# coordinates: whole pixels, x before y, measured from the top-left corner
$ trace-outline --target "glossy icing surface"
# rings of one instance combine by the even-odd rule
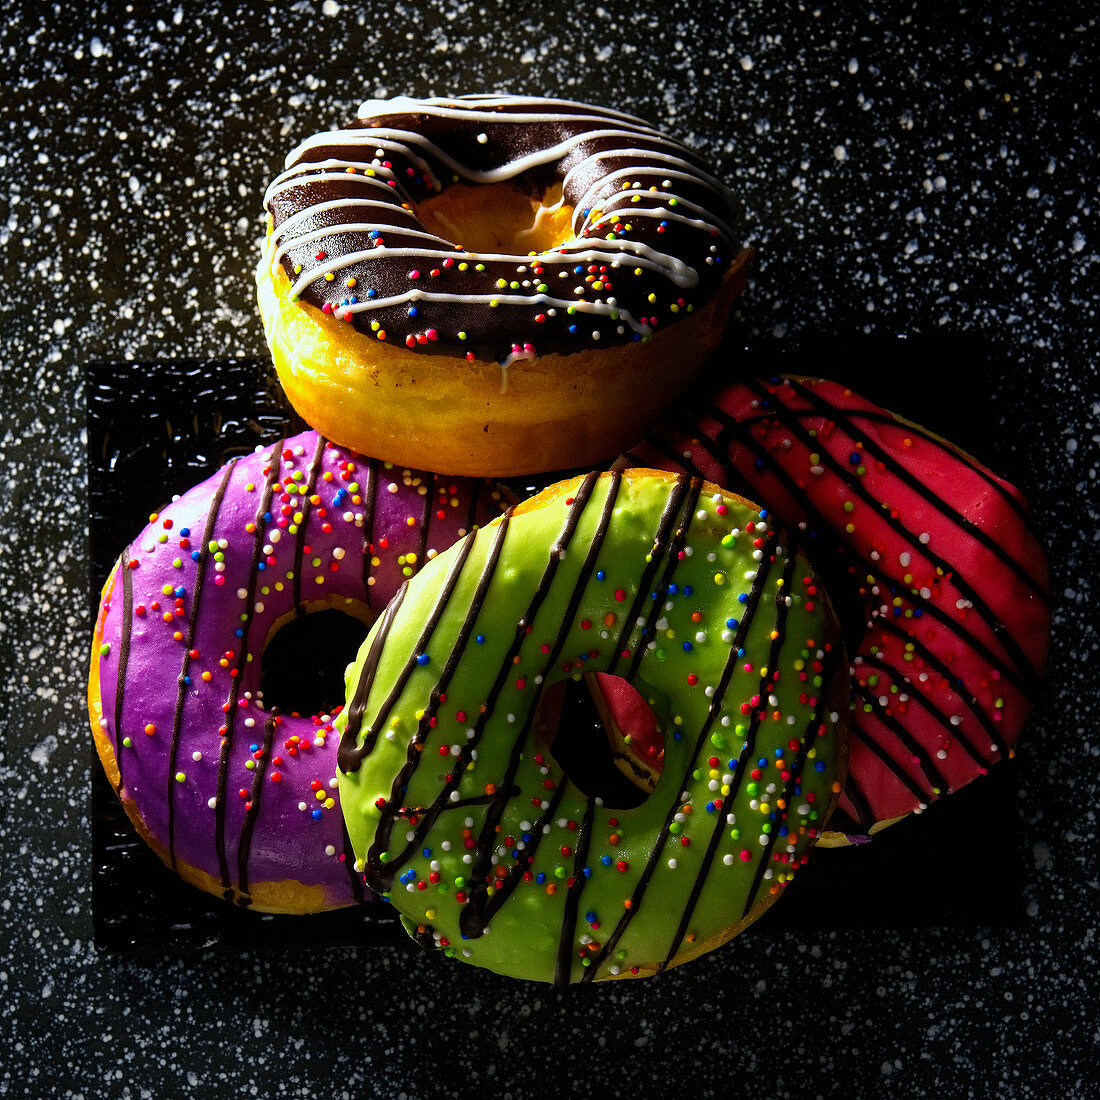
[[[136,809],[152,842],[170,865],[194,867],[227,897],[249,904],[254,884],[293,880],[312,890],[312,907],[325,908],[363,899],[362,885],[345,856],[345,837],[335,783],[337,743],[329,715],[279,713],[263,704],[260,655],[283,622],[324,606],[370,621],[422,562],[500,509],[489,483],[442,479],[365,460],[308,432],[236,460],[162,510],[122,555],[105,589],[97,625],[91,705],[118,763],[118,794]]]
[[[849,775],[832,827],[857,836],[881,823],[918,809],[985,772],[991,763],[1008,755],[1033,704],[1049,646],[1051,621],[1045,559],[1020,492],[951,444],[877,406],[837,383],[810,379],[736,383],[669,422],[634,453],[644,461],[703,474],[766,504],[782,522],[805,530],[806,545],[840,613],[852,662],[853,689]]]
[[[539,97],[476,95],[450,98],[369,100],[346,128],[313,136],[288,155],[285,171],[269,186],[264,201],[273,225],[263,263],[284,267],[292,296],[348,323],[364,334],[411,349],[507,363],[549,352],[569,352],[645,339],[710,299],[732,261],[744,252],[738,236],[739,205],[690,148],[632,116],[601,107]],[[550,210],[571,208],[571,238],[548,250],[517,254],[472,251],[427,229],[418,215],[418,204],[457,183],[473,186],[510,183],[538,201],[552,193]]]
[[[352,844],[371,886],[389,895],[418,939],[468,961],[519,977],[563,983],[657,971],[723,942],[774,898],[802,863],[826,816],[840,770],[831,687],[842,662],[827,610],[805,560],[765,515],[700,480],[629,471],[583,477],[551,488],[440,555],[390,604],[348,671],[348,705],[341,715],[340,788]],[[538,697],[551,684],[590,670],[620,675],[646,693],[666,734],[664,770],[651,798],[635,809],[612,809],[578,786],[534,737]]]

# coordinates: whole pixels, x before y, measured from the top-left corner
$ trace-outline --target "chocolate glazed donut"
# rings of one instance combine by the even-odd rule
[[[311,137],[287,157],[287,170],[270,185],[264,200],[274,226],[272,261],[281,264],[291,282],[291,295],[351,324],[357,331],[419,350],[501,362],[642,339],[714,295],[725,271],[744,251],[738,240],[739,205],[690,148],[628,115],[568,101],[508,96],[464,96],[451,99],[368,101],[348,128]],[[488,185],[517,180],[536,197],[555,191],[559,206],[571,208],[571,241],[532,258],[479,252],[476,256],[429,228],[419,216],[417,207],[455,185]]]

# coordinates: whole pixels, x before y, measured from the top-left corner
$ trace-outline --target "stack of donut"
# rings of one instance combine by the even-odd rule
[[[561,984],[655,973],[711,950],[744,928],[776,899],[815,845],[859,839],[959,787],[1011,752],[1043,670],[1050,623],[1044,559],[1020,494],[960,450],[833,383],[812,379],[735,382],[711,394],[691,390],[745,281],[751,251],[741,243],[739,205],[693,150],[630,115],[567,101],[505,95],[366,102],[352,124],[301,143],[265,195],[269,227],[257,276],[259,304],[276,369],[291,402],[315,430],[234,461],[160,512],[120,557],[102,594],[88,692],[94,735],[107,774],[141,835],[183,878],[230,901],[271,912],[302,912],[387,899],[418,942],[504,974]],[[371,627],[336,696],[311,715],[275,705],[262,668],[282,629],[321,609],[343,611]],[[557,760],[553,717],[562,683],[589,683],[607,727],[566,770]],[[519,504],[484,479],[588,468]],[[585,763],[612,753],[644,791],[619,803]]]

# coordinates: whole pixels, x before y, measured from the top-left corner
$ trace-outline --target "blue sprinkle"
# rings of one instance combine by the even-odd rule
[[[184,527],[180,529],[180,537],[184,538],[189,537],[190,533],[190,529],[188,527]]]
[[[738,656],[740,657],[744,657],[746,653],[746,651],[743,647],[738,649]]]
[[[739,620],[732,618],[726,619],[726,624],[727,628],[732,629],[736,629],[739,625]]]
[[[754,468],[757,470],[761,470],[764,468],[765,464],[764,460],[759,458],[754,461]]]
[[[683,650],[686,652],[691,652],[693,649],[693,644],[689,641],[685,641],[683,644]]]
[[[675,595],[679,593],[679,586],[675,584],[670,584],[668,587],[668,593],[671,595]]]
[[[612,862],[612,858],[608,855],[601,856],[601,864],[604,866],[610,866]]]
[[[261,572],[266,571],[267,566],[265,562],[262,561],[257,564],[257,569]]]
[[[237,638],[242,638],[244,633],[243,628],[237,628],[234,633]]]
[[[183,681],[185,685],[191,685],[191,678],[188,674],[183,677]]]
[[[587,922],[591,923],[595,922],[597,918],[597,914],[594,910],[590,910],[585,913],[585,918]]]
[[[318,808],[313,810],[311,815],[313,819],[318,821],[322,819],[322,810]]]
[[[591,867],[587,866],[583,869],[583,874],[585,878],[590,878],[592,873]]]
[[[738,597],[738,601],[743,604],[748,603],[748,595],[742,592]]]
[[[776,758],[782,758],[784,755],[784,750],[781,748],[777,748],[774,750]]]
[[[477,635],[475,640],[478,645],[482,645],[485,641],[485,636],[481,634]]]
[[[603,581],[606,575],[603,570],[598,570],[596,574],[596,579],[599,581]]]
[[[197,562],[200,558],[200,552],[196,550],[197,551],[192,551],[191,555],[191,559]]]
[[[857,452],[852,452],[849,456],[848,461],[853,465],[859,465],[861,461],[861,455]]]
[[[429,847],[425,847],[422,851],[423,856],[430,859],[432,855],[432,849]]]
[[[414,306],[410,306],[408,310],[408,317],[414,317],[418,316],[418,308]]]
[[[546,880],[546,875],[542,872],[538,872],[535,877],[535,881],[539,884],[543,884]]]
[[[577,331],[577,324],[571,324],[567,330],[574,335]]]
[[[259,745],[255,743],[250,745],[250,752],[254,753],[258,751]]]
[[[185,593],[185,587],[179,586],[174,589],[174,594],[176,598],[180,598],[184,597]]]
[[[584,270],[583,265],[576,265],[573,270],[574,274],[582,274]]]
[[[779,836],[787,836],[789,833],[789,828],[786,824],[779,826],[778,833]]]
[[[767,757],[760,757],[757,762],[758,767],[763,768],[767,766],[768,762]]]
[[[691,596],[693,593],[693,588],[689,585],[685,585],[682,590],[682,594],[685,596]]]
[[[426,654],[421,654],[416,657],[417,664],[423,666],[428,664],[431,658]]]
[[[371,230],[368,234],[369,238],[373,239],[377,239],[380,235],[380,230]]]
[[[264,513],[263,518],[265,522],[271,522],[272,518],[272,515],[270,511]]]
[[[682,740],[682,732],[679,730],[675,730],[673,734],[674,741],[678,741]]]
[[[826,766],[824,761],[814,761],[814,769],[819,772],[824,771]]]
[[[706,803],[705,808],[708,813],[713,813],[715,810],[715,805],[713,801]]]
[[[912,611],[913,617],[922,617],[924,613],[922,609],[916,608]]]
[[[760,519],[767,519],[769,515],[768,511],[765,509],[761,509],[758,514]]]
[[[530,842],[532,838],[532,834],[528,832],[524,832],[521,837],[525,844]]]

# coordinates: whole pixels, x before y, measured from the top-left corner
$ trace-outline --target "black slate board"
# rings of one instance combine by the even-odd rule
[[[303,427],[258,360],[174,360],[92,363],[87,367],[90,523],[93,613],[101,586],[121,548],[140,532],[149,513],[209,474],[231,456]],[[886,928],[1011,925],[1022,918],[1023,879],[1014,803],[1015,765],[1010,761],[927,812],[890,828],[867,846],[818,851],[757,929],[757,936],[782,928]],[[179,881],[137,836],[98,766],[93,769],[93,920],[96,946],[105,951],[172,951],[212,947],[320,945],[391,945],[408,943],[392,909],[383,904],[306,917],[271,916],[234,908]],[[980,372],[972,373],[973,399],[964,403],[935,401],[937,372],[947,381],[962,356],[974,364],[990,357],[979,342],[878,340],[834,342],[767,364],[744,364],[765,372],[830,374],[889,405],[891,396],[881,363],[921,364],[929,383],[921,392],[934,398],[904,412],[981,453],[983,446]]]

